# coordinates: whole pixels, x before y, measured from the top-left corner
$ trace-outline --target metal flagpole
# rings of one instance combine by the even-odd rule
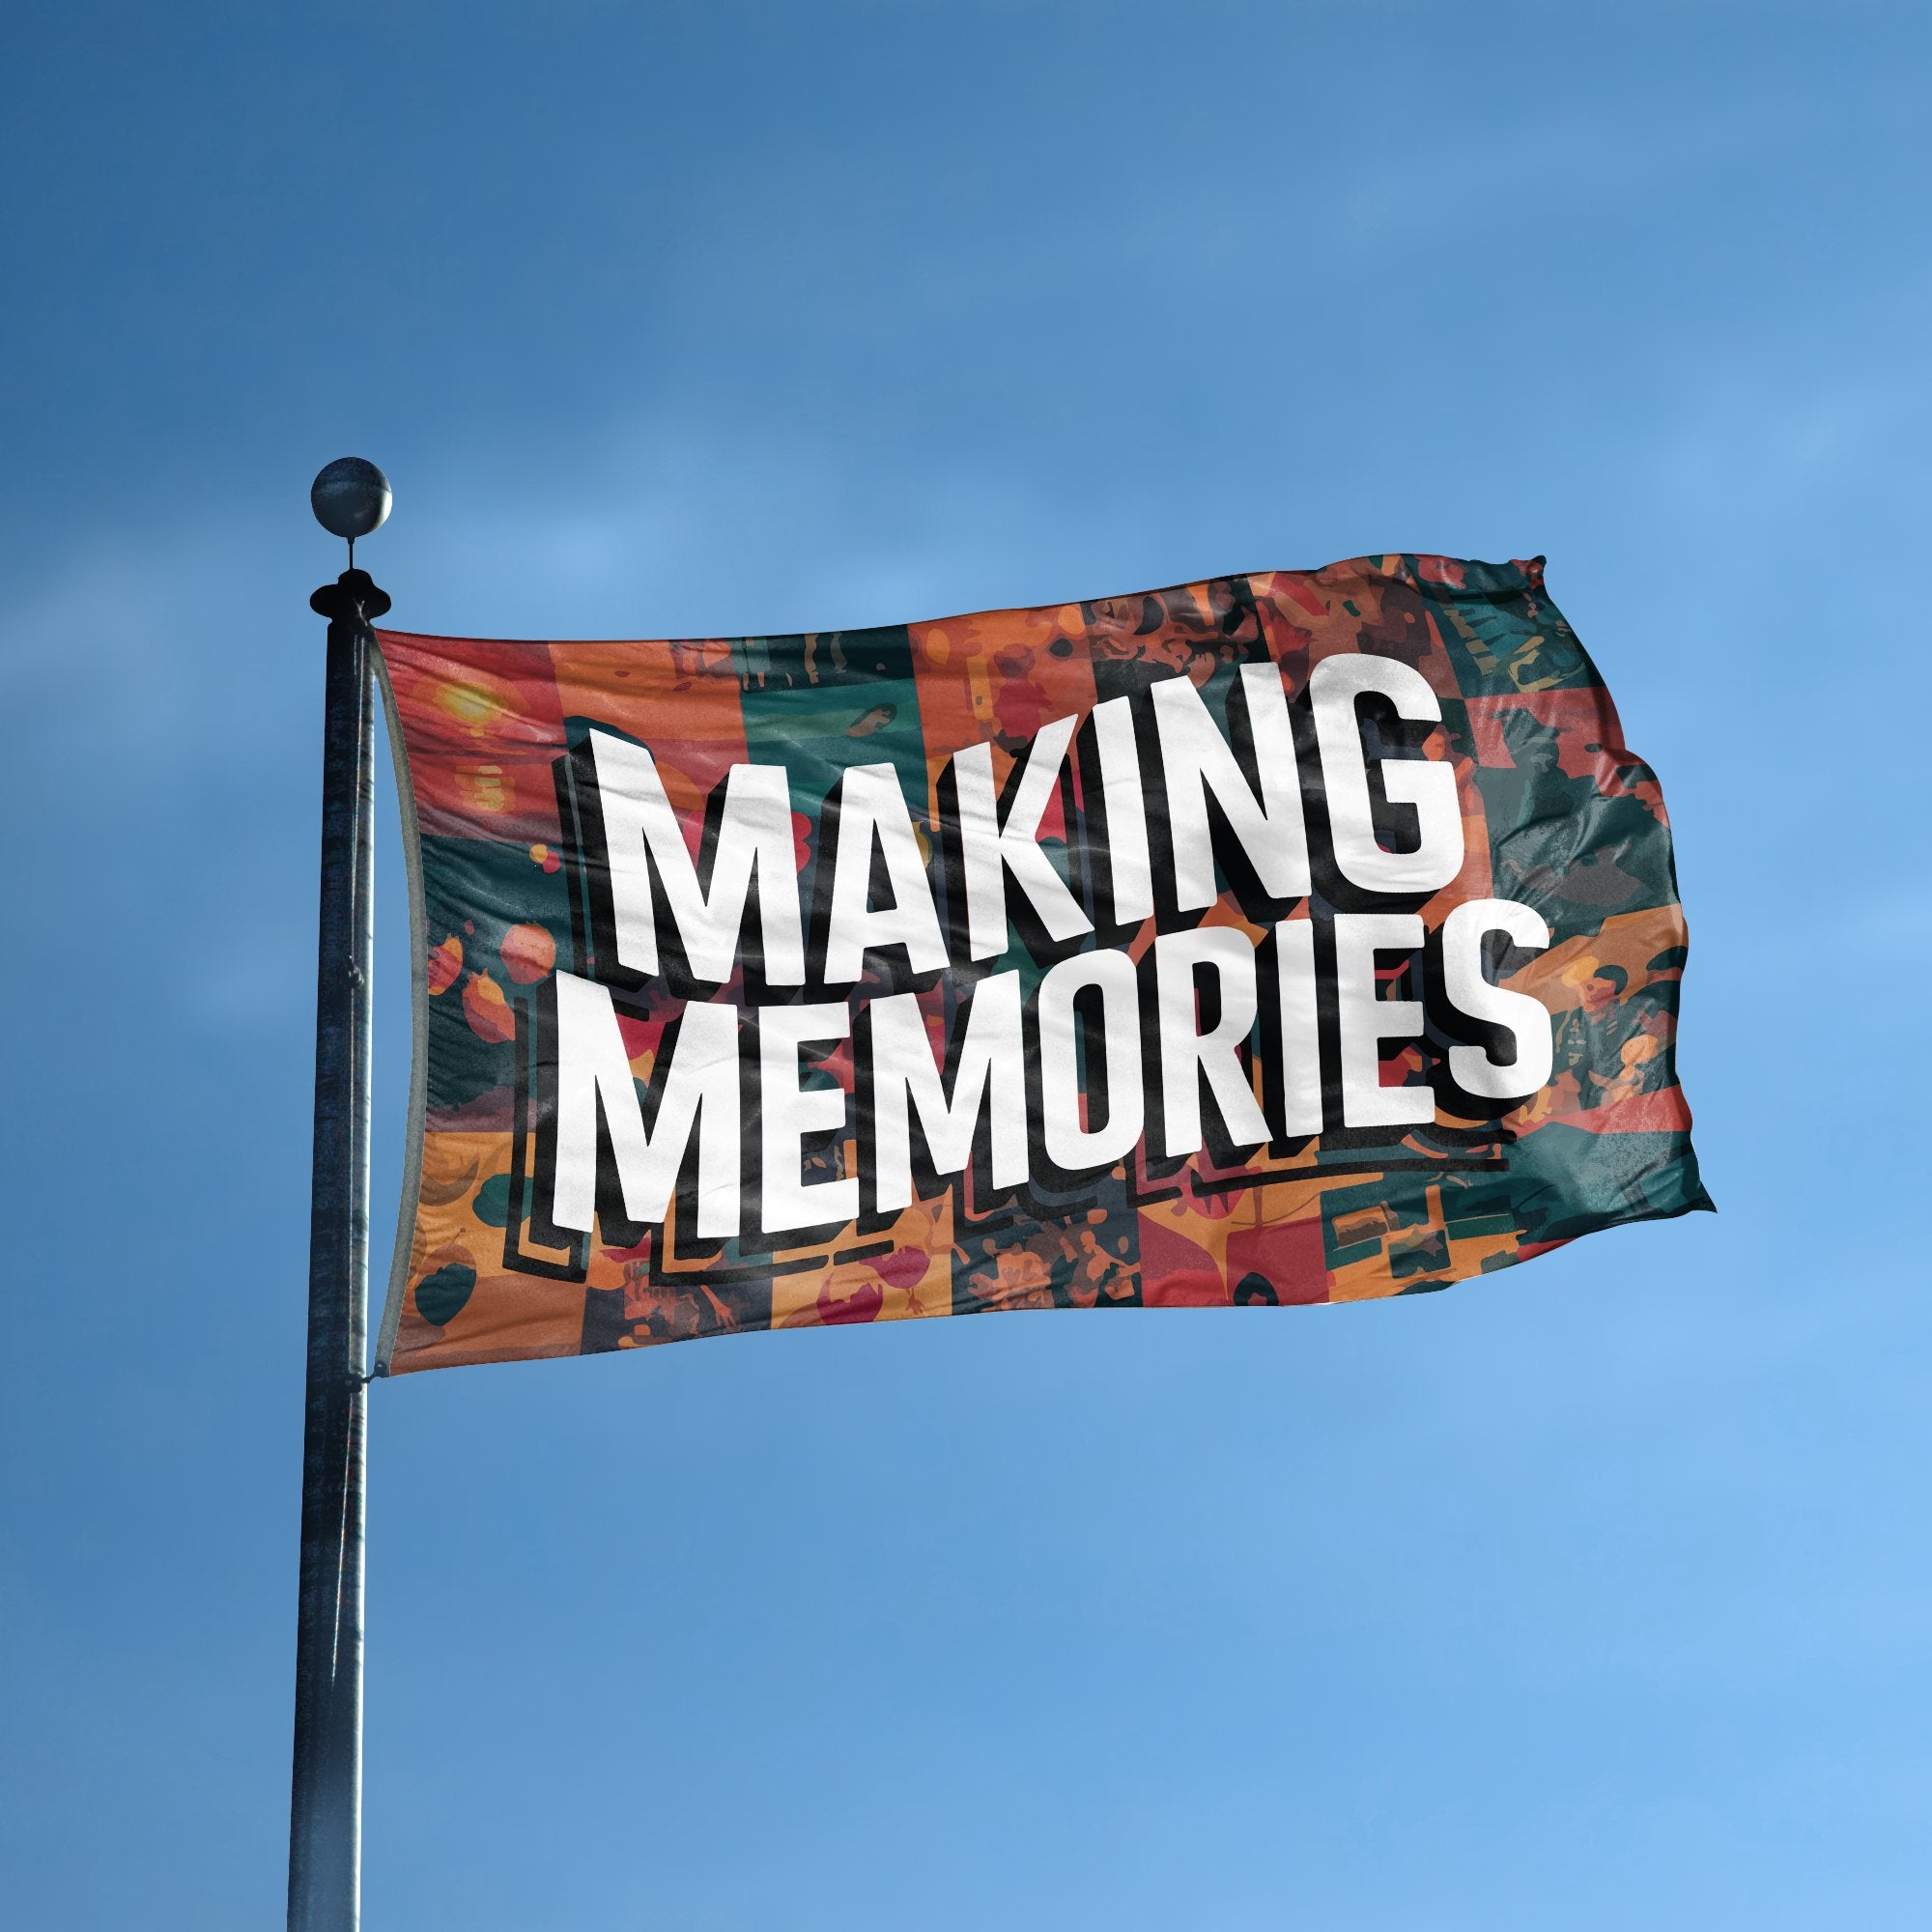
[[[341,459],[318,474],[310,497],[323,526],[350,541],[350,569],[312,595],[311,608],[330,620],[327,631],[306,1387],[288,1918],[290,1932],[355,1932],[359,1918],[362,1662],[373,860],[373,620],[388,611],[389,599],[354,562],[354,541],[380,526],[389,511],[390,488],[379,469],[359,459]]]

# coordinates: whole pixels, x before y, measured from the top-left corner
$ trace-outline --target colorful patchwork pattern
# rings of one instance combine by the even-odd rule
[[[1420,1292],[1525,1260],[1594,1230],[1707,1208],[1673,1059],[1686,934],[1658,780],[1626,747],[1608,693],[1543,585],[1541,560],[1497,565],[1392,554],[1310,571],[1226,578],[1156,592],[859,632],[661,642],[511,642],[380,634],[416,866],[419,1159],[401,1232],[380,1357],[386,1372],[610,1350],[719,1333],[1016,1309],[1335,1302]],[[582,839],[561,777],[589,731],[647,749],[694,855],[702,855],[707,806],[737,764],[783,766],[803,904],[823,898],[825,802],[848,770],[887,765],[896,777],[945,923],[957,918],[939,853],[948,765],[964,748],[989,743],[1002,788],[1042,728],[1184,677],[1233,737],[1229,701],[1246,667],[1274,666],[1304,736],[1306,687],[1318,664],[1351,652],[1397,660],[1427,680],[1442,719],[1404,753],[1449,764],[1463,824],[1462,871],[1415,907],[1433,937],[1459,903],[1517,900],[1548,923],[1548,948],[1493,960],[1495,983],[1540,1001],[1552,1024],[1551,1076],[1534,1095],[1487,1112],[1441,1099],[1433,1120],[1380,1129],[1343,1124],[1328,1075],[1321,1132],[1172,1158],[1143,1141],[1105,1174],[994,1193],[973,1170],[921,1188],[909,1206],[790,1236],[701,1238],[683,1200],[644,1229],[609,1215],[579,1237],[554,1227],[537,1195],[544,998],[556,975],[593,971]],[[940,1055],[974,982],[1014,971],[1029,997],[1060,952],[1016,934],[1001,958],[910,981]],[[1432,1082],[1453,1043],[1429,997],[1430,953],[1377,964],[1384,998],[1423,1000],[1430,1015],[1419,1036],[1386,1040],[1382,1085]],[[687,1001],[665,980],[613,988],[614,1012],[642,1106]],[[1081,835],[1093,775],[1069,754],[1038,831],[1038,846],[1090,912],[1098,887]],[[1145,965],[1159,934],[1181,927],[1229,925],[1259,945],[1269,927],[1225,875],[1211,907],[1092,937]],[[804,1179],[857,1172],[857,1133],[808,1137]],[[1325,923],[1347,905],[1318,867],[1313,888],[1278,917]],[[807,1081],[857,1097],[850,1041],[812,1060]],[[740,971],[710,999],[748,1009],[758,1001]],[[896,985],[867,960],[853,1010]]]

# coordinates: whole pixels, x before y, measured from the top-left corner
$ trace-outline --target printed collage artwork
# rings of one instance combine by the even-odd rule
[[[1609,694],[1543,585],[1541,560],[1496,565],[1390,554],[1302,572],[1226,578],[1151,593],[854,632],[661,642],[493,641],[379,634],[417,878],[420,1162],[406,1213],[380,1358],[384,1372],[613,1350],[711,1334],[1003,1310],[1342,1302],[1426,1291],[1535,1257],[1593,1230],[1706,1208],[1674,1061],[1686,939],[1663,801],[1653,772],[1626,749]],[[1442,711],[1420,753],[1454,769],[1465,841],[1462,874],[1420,908],[1432,931],[1461,901],[1520,900],[1547,921],[1551,940],[1500,981],[1542,1002],[1552,1021],[1552,1075],[1539,1094],[1484,1121],[1440,1111],[1434,1123],[1263,1145],[1225,1168],[1207,1151],[1183,1160],[1151,1158],[1145,1143],[1098,1181],[980,1202],[964,1179],[796,1247],[700,1238],[675,1212],[625,1244],[601,1227],[568,1249],[542,1243],[532,1219],[533,1013],[550,976],[577,971],[585,940],[578,858],[559,802],[558,765],[592,727],[646,747],[696,854],[708,800],[737,763],[785,767],[802,898],[811,904],[824,802],[847,769],[889,763],[929,858],[946,765],[962,748],[988,741],[1001,781],[1043,726],[1183,676],[1221,720],[1243,666],[1273,664],[1294,702],[1317,663],[1351,651],[1398,659],[1425,678]],[[615,1011],[640,1095],[684,1004],[667,983],[620,993]],[[938,1057],[964,988],[951,973],[918,991]],[[1433,1041],[1389,1041],[1383,1084],[1425,1081]],[[1057,803],[1038,840],[1064,877],[1080,878]],[[1197,919],[1263,937],[1231,890]],[[818,1059],[812,1078],[852,1088],[850,1044]],[[805,1156],[831,1174],[847,1171],[856,1151],[835,1138]],[[1017,936],[1003,960],[1031,990],[1042,971]],[[1137,959],[1156,938],[1152,920],[1122,943]],[[1081,768],[1069,758],[1061,784],[1077,811]],[[1409,968],[1391,961],[1386,995],[1400,999]],[[1319,888],[1294,916],[1324,918]]]

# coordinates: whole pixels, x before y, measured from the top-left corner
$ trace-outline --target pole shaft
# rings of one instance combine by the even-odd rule
[[[306,1387],[288,1923],[291,1932],[355,1932],[359,1918],[366,1391],[362,1381],[367,1321],[373,836],[373,616],[388,604],[363,573],[351,571],[312,601],[330,620],[327,636]]]

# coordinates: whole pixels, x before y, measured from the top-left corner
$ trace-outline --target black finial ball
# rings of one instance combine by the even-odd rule
[[[311,503],[316,519],[328,533],[352,541],[371,533],[386,520],[393,500],[388,479],[378,467],[362,458],[347,457],[330,462],[317,474],[311,488]]]

